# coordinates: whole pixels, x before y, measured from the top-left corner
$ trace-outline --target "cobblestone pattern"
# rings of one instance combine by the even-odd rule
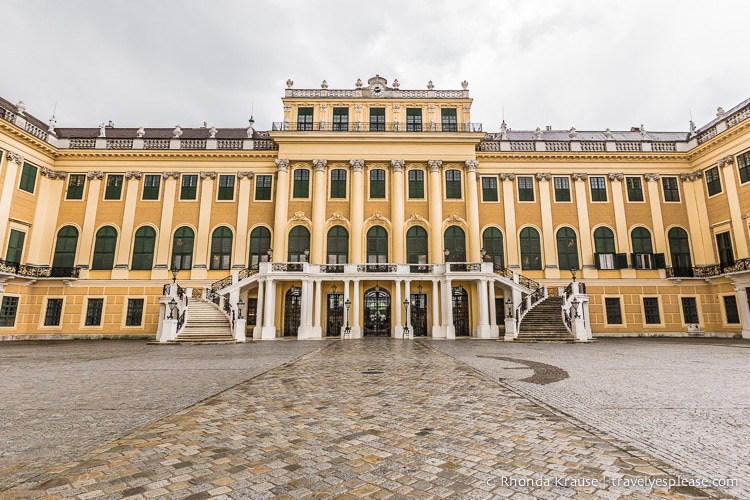
[[[674,473],[684,478],[719,479],[739,479],[739,486],[723,490],[742,498],[750,498],[750,341],[702,339],[689,340],[639,339],[606,339],[589,345],[533,344],[476,341],[434,342],[426,344],[452,356],[520,392],[565,413],[624,444],[666,462]],[[551,364],[567,372],[570,377],[548,385],[529,383],[527,379],[535,374],[526,366],[497,358],[503,357]]]
[[[604,484],[599,486],[528,484],[529,479],[619,478],[624,479],[669,478],[658,466],[611,445],[607,439],[595,436],[568,420],[493,382],[470,367],[417,342],[386,339],[367,339],[359,341],[339,341],[237,386],[92,451],[79,460],[48,469],[46,473],[15,488],[12,493],[47,498],[242,498],[516,498],[647,499],[657,494],[671,498],[685,498],[681,493]],[[517,484],[504,485],[501,477],[511,477]]]
[[[0,342],[0,489],[34,476],[53,463],[73,459],[94,448],[201,401],[221,391],[323,346],[321,342],[259,342],[244,344],[193,346],[153,346],[141,341],[79,341],[45,342]]]

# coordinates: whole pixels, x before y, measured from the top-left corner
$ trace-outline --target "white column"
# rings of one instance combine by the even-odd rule
[[[438,280],[432,280],[432,305],[433,317],[431,335],[434,338],[444,338],[443,331],[440,322],[440,305],[439,282]]]
[[[363,241],[364,205],[365,194],[363,180],[363,174],[364,160],[358,159],[350,160],[351,170],[351,190],[349,195],[351,219],[351,233],[350,237],[351,259],[351,263],[358,263],[365,262],[362,245]]]
[[[260,339],[262,330],[264,313],[264,280],[259,280],[258,283],[257,299],[256,308],[256,322],[255,327],[253,331],[253,339]]]
[[[442,160],[428,160],[429,170],[429,181],[428,216],[430,225],[429,238],[429,254],[433,263],[441,263],[443,254],[442,213]]]
[[[443,283],[443,302],[444,306],[443,313],[443,326],[445,335],[444,336],[449,339],[455,339],[455,327],[453,322],[452,299],[452,285],[451,281],[446,279]]]
[[[359,280],[353,280],[354,286],[354,290],[352,304],[353,311],[352,338],[360,338],[363,336],[362,331],[360,324],[359,314],[360,308],[360,297]]]
[[[275,162],[277,166],[276,193],[275,200],[275,211],[273,237],[273,253],[272,258],[274,262],[284,262],[287,258],[287,252],[285,244],[286,238],[286,227],[288,215],[289,185],[289,177],[288,173],[289,163],[289,159],[280,159],[276,158]]]
[[[478,187],[476,171],[478,164],[478,160],[465,160],[466,180],[466,207],[468,230],[467,260],[470,262],[477,262],[481,261],[481,256],[480,251],[483,245],[480,239],[479,209],[478,194]]]
[[[398,263],[402,263],[406,261],[405,257],[404,232],[404,205],[405,201],[404,176],[403,168],[405,163],[404,160],[391,160],[392,173],[391,208],[391,218],[393,226],[393,233],[392,238],[393,244],[392,261]]]
[[[490,329],[488,319],[487,288],[487,280],[481,279],[477,284],[477,289],[478,293],[477,299],[479,303],[478,311],[479,321],[477,328],[477,337],[485,339],[490,337]]]
[[[393,328],[393,337],[398,338],[403,338],[403,330],[401,312],[399,305],[401,301],[401,280],[395,280],[395,289],[394,298],[396,306],[395,309],[395,324]]]
[[[276,328],[274,324],[274,310],[275,306],[276,284],[272,279],[266,279],[266,296],[264,317],[264,324],[261,337],[263,339],[276,339]]]
[[[322,338],[321,315],[321,303],[323,299],[321,289],[321,280],[317,279],[319,280],[315,280],[315,307],[313,319],[313,337],[318,338]]]
[[[326,170],[327,160],[323,159],[313,159],[314,173],[314,178],[312,194],[312,238],[310,252],[310,262],[317,264],[325,263],[324,237],[325,225],[326,193]]]
[[[496,320],[497,313],[494,280],[488,280],[487,284],[488,288],[489,302],[489,310],[490,332],[490,338],[495,338],[496,340],[499,336],[499,329]]]
[[[411,293],[410,286],[411,282],[407,279],[405,282],[405,289],[404,298],[409,301],[410,307],[408,311],[411,311]],[[411,314],[405,311],[406,319],[405,323],[409,326],[412,336],[413,334],[411,319]],[[399,303],[398,306],[403,308],[403,303]]]

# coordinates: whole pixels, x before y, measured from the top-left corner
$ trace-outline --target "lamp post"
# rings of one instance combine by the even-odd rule
[[[422,291],[423,289],[421,283],[418,286],[418,294],[422,295]]]
[[[578,269],[574,267],[570,269],[570,270],[572,277],[573,282],[575,283],[576,281],[576,275],[578,271]]]
[[[168,319],[174,319],[174,310],[177,306],[177,302],[175,301],[174,297],[172,297],[168,304],[170,308],[170,313]]]
[[[408,314],[409,308],[409,300],[405,298],[403,302],[406,314],[405,316],[403,332],[403,337],[404,339],[409,338]]]
[[[241,299],[237,302],[238,312],[238,319],[243,319],[242,312],[242,310],[245,304],[243,300],[240,298]]]
[[[577,298],[575,296],[571,302],[571,305],[573,309],[574,314],[574,318],[576,319],[580,317],[578,311],[579,302]]]
[[[270,262],[272,257],[273,251],[273,249],[269,247],[266,252],[268,258],[268,262]]]
[[[309,248],[305,248],[304,252],[305,258],[305,262],[309,262],[309,256],[310,252]]]
[[[511,298],[508,298],[505,303],[506,303],[507,311],[507,318],[513,318],[513,302]]]
[[[172,276],[173,280],[173,284],[176,283],[176,279],[180,269],[178,268],[180,267],[176,268],[173,267],[173,269],[171,271]]]
[[[349,337],[351,333],[351,329],[349,323],[349,316],[348,312],[351,305],[351,301],[347,298],[345,302],[344,303],[345,307],[346,323],[344,331],[344,338]]]

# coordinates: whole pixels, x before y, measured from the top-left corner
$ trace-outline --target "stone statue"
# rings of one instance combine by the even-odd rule
[[[26,108],[26,106],[23,100],[19,100],[17,104],[16,105],[17,114],[22,116],[25,112]]]
[[[393,83],[392,81],[392,85],[394,89],[398,89],[400,85],[400,84],[397,79],[394,79]]]
[[[507,133],[508,129],[505,120],[503,120],[500,127],[501,139],[502,140],[507,140]]]
[[[429,90],[433,90],[434,89],[434,85],[432,81],[430,80],[427,85],[427,89]]]
[[[173,131],[173,138],[178,139],[180,138],[183,133],[179,124],[178,124]]]
[[[534,134],[536,139],[539,140],[542,138],[542,132],[539,126],[535,130]]]
[[[463,90],[467,90],[469,84],[467,80],[465,80],[461,82],[461,83]]]
[[[209,130],[210,138],[215,140],[218,129],[214,126],[212,126]]]
[[[289,79],[286,82],[287,89],[288,88],[292,88],[293,84],[294,84],[293,80]]]
[[[138,138],[143,138],[145,134],[145,130],[143,126],[139,127],[136,133]]]
[[[53,134],[55,134],[56,123],[56,119],[54,115],[53,117],[50,118],[49,122],[48,133]]]
[[[99,126],[100,131],[99,133],[99,137],[106,137],[106,127],[104,122],[102,122]]]

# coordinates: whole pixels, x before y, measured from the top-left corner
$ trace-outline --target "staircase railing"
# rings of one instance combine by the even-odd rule
[[[169,297],[175,301],[175,305],[174,309],[168,311],[167,318],[177,319],[177,329],[176,333],[179,334],[184,327],[188,317],[189,294],[187,290],[183,288],[177,283],[166,283],[163,288],[163,296]]]
[[[562,301],[561,310],[562,317],[565,325],[568,330],[573,334],[573,321],[576,317],[581,318],[582,316],[585,326],[585,315],[581,315],[579,311],[573,311],[573,301],[577,295],[586,295],[586,283],[580,282],[572,282],[567,285],[561,294]]]
[[[546,286],[536,283],[539,287],[533,292],[524,296],[520,304],[516,309],[515,315],[516,321],[516,330],[518,330],[523,319],[530,310],[540,302],[548,297],[548,290]]]
[[[235,326],[237,313],[234,307],[226,296],[220,294],[213,290],[214,283],[209,287],[205,287],[205,294],[206,300],[214,305],[224,315],[231,325],[231,331],[234,336],[235,332]]]

